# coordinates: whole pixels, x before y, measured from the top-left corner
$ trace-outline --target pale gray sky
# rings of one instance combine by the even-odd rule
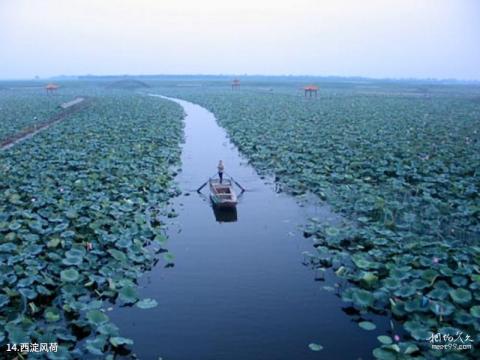
[[[0,0],[0,78],[28,78],[38,75],[42,77],[63,74],[237,74],[296,74],[383,77],[397,77],[480,79],[480,1],[475,0],[247,0],[34,0]]]

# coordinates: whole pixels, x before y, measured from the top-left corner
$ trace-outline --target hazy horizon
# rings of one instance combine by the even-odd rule
[[[0,78],[0,81],[40,81],[85,80],[88,78],[110,78],[114,79],[129,78],[141,80],[144,79],[152,79],[166,77],[179,77],[224,78],[230,79],[259,78],[296,78],[300,79],[304,78],[325,80],[330,78],[342,80],[355,79],[377,81],[396,81],[400,82],[404,81],[435,82],[447,82],[470,83],[475,84],[480,83],[480,79],[437,78],[405,77],[378,77],[350,75],[333,75],[287,74],[223,74],[191,74],[187,73],[179,74],[130,74],[62,74],[43,77],[34,77]]]
[[[480,13],[480,2],[473,0],[447,0],[339,1],[301,0],[280,2],[245,0],[240,3],[229,3],[218,0],[207,0],[200,2],[181,0],[174,2],[139,0],[97,1],[25,0],[0,0],[0,79],[30,79],[40,77],[98,75],[182,75],[317,76],[361,77],[377,79],[437,79],[480,80],[480,22],[476,21]]]

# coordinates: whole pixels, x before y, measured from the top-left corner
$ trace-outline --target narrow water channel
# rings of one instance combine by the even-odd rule
[[[183,194],[172,201],[179,216],[169,224],[167,248],[175,255],[175,266],[169,269],[159,265],[141,279],[139,292],[142,297],[155,298],[160,304],[154,309],[120,308],[110,313],[110,317],[120,328],[121,334],[134,340],[133,352],[141,359],[188,360],[197,359],[201,360],[336,359],[371,359],[371,349],[377,346],[376,336],[381,333],[363,331],[342,310],[346,305],[333,294],[322,289],[326,283],[315,281],[313,271],[302,264],[304,250],[313,251],[311,241],[303,238],[300,226],[312,215],[324,220],[334,220],[334,215],[322,208],[303,208],[290,196],[276,193],[272,184],[262,180],[231,143],[223,129],[218,126],[212,113],[197,105],[179,99],[170,99],[181,105],[185,112],[185,141],[182,154],[182,171],[176,178]],[[218,222],[208,200],[195,192],[196,188],[215,172],[217,163],[222,158],[228,172],[248,190],[242,197],[237,210],[237,221]],[[307,347],[310,342],[319,343],[325,348],[319,352],[313,352]]]

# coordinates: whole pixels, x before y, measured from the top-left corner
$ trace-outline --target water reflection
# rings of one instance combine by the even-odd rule
[[[234,208],[220,208],[216,206],[215,206],[212,201],[212,207],[216,221],[221,223],[224,222],[236,222],[237,220],[237,211],[236,207]]]

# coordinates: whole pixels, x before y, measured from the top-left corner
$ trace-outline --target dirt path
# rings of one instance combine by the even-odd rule
[[[92,99],[84,97],[82,101],[75,104],[69,107],[54,115],[47,120],[43,122],[30,126],[11,136],[5,139],[0,142],[0,150],[6,150],[23,141],[31,138],[40,132],[45,130],[54,125],[62,121],[72,114],[79,112],[90,104]]]

